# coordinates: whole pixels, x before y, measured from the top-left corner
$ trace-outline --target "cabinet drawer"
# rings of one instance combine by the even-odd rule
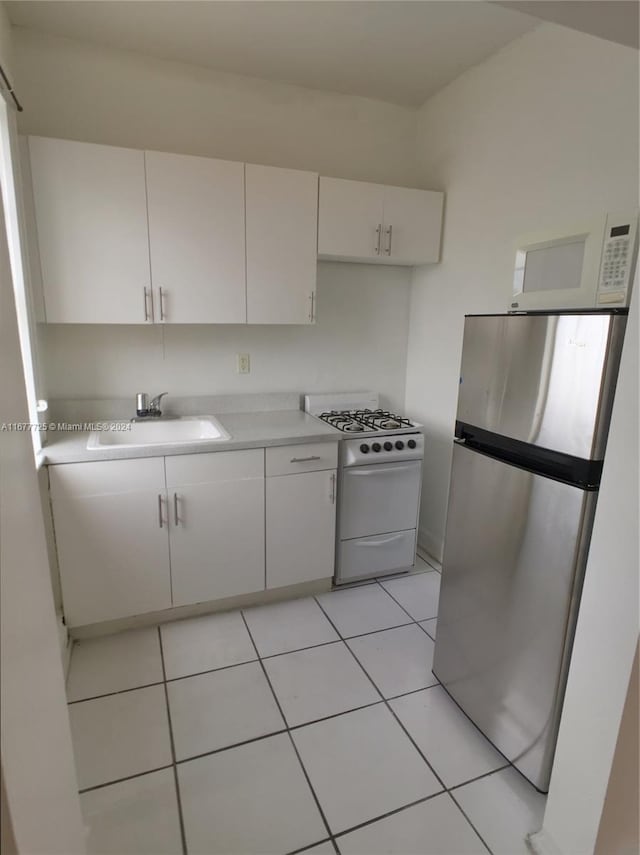
[[[91,496],[131,492],[147,489],[163,490],[165,486],[164,461],[162,457],[141,459],[104,461],[53,465],[49,469],[52,499],[70,497]]]
[[[168,490],[178,486],[193,484],[264,477],[264,449],[259,449],[171,456],[166,458],[166,481]]]
[[[302,472],[331,469],[337,469],[337,456],[338,442],[323,442],[298,445],[280,446],[266,449],[266,476],[273,476],[295,474]]]
[[[373,577],[379,574],[411,567],[415,563],[416,529],[343,541],[339,545],[338,581],[347,582],[361,578]]]

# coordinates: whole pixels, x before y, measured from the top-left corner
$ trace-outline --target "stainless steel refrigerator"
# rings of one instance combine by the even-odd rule
[[[540,790],[547,792],[597,497],[627,312],[607,311],[466,316],[433,673],[461,708],[493,744]]]

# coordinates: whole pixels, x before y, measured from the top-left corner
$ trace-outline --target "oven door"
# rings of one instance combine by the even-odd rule
[[[417,526],[421,481],[421,460],[349,467],[342,470],[340,521],[340,539],[344,540],[413,529]]]

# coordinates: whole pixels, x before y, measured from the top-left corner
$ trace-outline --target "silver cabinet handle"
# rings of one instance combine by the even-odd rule
[[[158,494],[158,517],[159,527],[162,529],[164,526],[163,511],[163,498],[162,494]]]
[[[331,504],[335,504],[336,498],[336,474],[337,473],[333,472],[330,477],[331,489],[330,496],[330,500]]]
[[[162,287],[159,287],[159,291],[160,313],[160,320],[165,322],[166,316],[164,306],[164,299],[165,295]]]
[[[310,298],[311,303],[309,317],[310,322],[314,322],[315,318],[315,293],[311,291]]]
[[[153,321],[153,300],[151,290],[144,286],[143,290],[144,298],[144,309],[145,321]],[[151,312],[149,312],[149,305],[148,301],[151,297]]]
[[[378,224],[376,229],[377,241],[375,248],[374,246],[374,251],[376,255],[380,255],[381,248],[381,244],[382,224]]]
[[[322,459],[320,458],[322,457],[313,455],[308,457],[298,458],[291,458],[290,463],[298,463],[314,461]]]
[[[385,254],[389,256],[391,255],[392,241],[392,225],[389,225],[385,232],[388,236],[388,244],[385,250]]]
[[[174,523],[177,527],[180,523],[178,505],[179,499],[177,493],[174,493],[173,497],[174,513]]]

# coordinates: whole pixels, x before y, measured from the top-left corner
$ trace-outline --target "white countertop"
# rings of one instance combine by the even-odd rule
[[[156,444],[145,447],[126,448],[121,445],[89,450],[87,444],[90,435],[90,431],[47,431],[47,445],[42,449],[39,462],[46,465],[188,454],[224,451],[324,441],[337,441],[340,437],[340,432],[300,410],[275,410],[271,411],[213,414],[230,435],[231,439],[224,441],[201,441],[189,443],[164,445]]]

